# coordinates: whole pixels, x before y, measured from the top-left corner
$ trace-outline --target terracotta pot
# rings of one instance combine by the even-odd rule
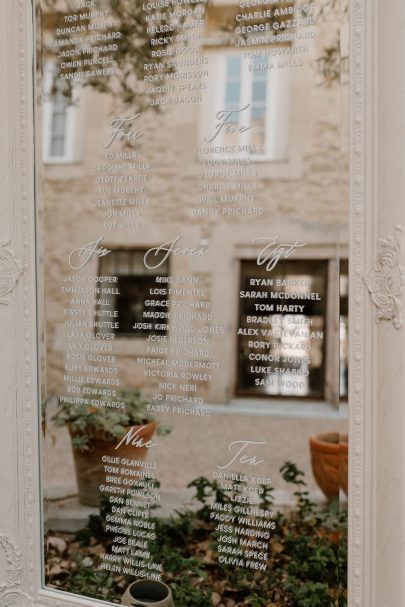
[[[320,488],[328,500],[338,497],[340,487],[347,493],[348,486],[347,475],[348,466],[347,461],[348,456],[347,435],[340,435],[336,432],[319,434],[310,438],[311,462],[314,476]]]
[[[340,434],[339,455],[339,470],[340,486],[343,490],[347,496],[348,494],[348,435]]]
[[[91,442],[91,451],[81,451],[73,449],[73,451],[78,489],[79,501],[82,505],[97,507],[100,502],[100,485],[105,483],[106,474],[102,460],[103,456],[119,457],[124,458],[142,460],[146,459],[148,449],[145,447],[137,447],[130,445],[123,444],[117,452],[116,448],[118,441],[108,442],[104,440],[95,438]],[[151,439],[156,429],[156,422],[154,421],[145,424],[137,435],[145,442]],[[69,427],[72,438],[75,435]],[[113,476],[120,476],[118,473]]]
[[[157,607],[174,607],[172,595],[170,588],[165,584],[160,582],[148,580],[140,580],[131,584],[127,589],[121,600],[121,604],[123,605],[135,607],[148,607],[153,604]]]

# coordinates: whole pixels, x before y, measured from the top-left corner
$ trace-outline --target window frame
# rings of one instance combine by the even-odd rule
[[[146,253],[150,247],[110,247],[110,254],[106,257],[100,258],[98,264],[98,275],[111,275],[103,271],[103,265],[108,262],[111,255],[116,254],[118,255],[123,253],[132,254],[140,253],[141,255]],[[119,341],[128,340],[132,343],[136,340],[140,340],[141,342],[145,342],[149,334],[154,332],[149,332],[149,330],[145,330],[142,334],[135,332],[132,333],[128,332],[114,331],[115,339]],[[164,275],[165,276],[169,276],[170,272],[170,261],[166,260],[164,263],[165,272],[145,272],[145,274],[113,274],[118,277],[117,285],[119,288],[119,278],[130,277],[135,279],[138,278],[145,277],[153,279],[154,276]],[[115,264],[117,268],[120,262],[118,258]],[[102,309],[97,303],[96,308],[97,310]],[[142,322],[148,322],[147,318]],[[119,322],[119,315],[117,319]],[[166,297],[169,298],[168,294]]]
[[[233,154],[215,154],[216,158],[225,159],[244,158],[252,162],[265,162],[284,163],[289,161],[290,143],[291,82],[289,70],[274,68],[274,70],[267,70],[266,102],[269,107],[266,118],[264,154],[251,154],[247,153]],[[216,87],[211,111],[212,115],[210,122],[213,131],[217,120],[217,112],[226,108],[226,90],[227,62],[228,58],[237,56],[241,58],[241,93],[240,106],[244,107],[252,102],[253,71],[248,68],[249,62],[243,59],[246,51],[234,49],[222,49],[215,54],[216,71]],[[240,140],[237,145],[249,145],[249,131],[240,134]],[[217,146],[223,145],[223,137],[221,132],[216,141]],[[275,138],[271,137],[271,131],[275,124]],[[240,124],[247,121],[241,114]],[[268,55],[269,62],[272,56]]]
[[[322,353],[321,376],[320,393],[315,395],[311,394],[303,396],[299,395],[281,394],[267,394],[254,389],[247,388],[243,389],[240,385],[241,361],[239,356],[241,339],[242,338],[238,337],[236,351],[235,363],[236,367],[235,384],[234,390],[235,398],[250,398],[286,401],[291,400],[298,402],[312,401],[317,402],[330,402],[328,391],[329,361],[329,354],[330,332],[328,328],[331,321],[330,316],[330,306],[329,301],[331,298],[330,288],[331,282],[331,259],[323,256],[317,257],[300,257],[294,258],[293,262],[320,263],[325,265],[323,277],[325,291],[323,304],[324,310],[323,340],[321,349]],[[243,290],[243,263],[249,262],[254,263],[257,259],[251,258],[243,257],[239,259],[239,280],[238,284],[239,290]],[[237,309],[238,326],[240,326],[243,308],[243,301],[239,298]],[[287,264],[292,262],[286,261]]]
[[[43,67],[44,73],[43,79],[44,85],[42,93],[43,99],[42,108],[42,121],[43,137],[42,141],[43,159],[44,164],[52,165],[73,163],[79,161],[78,138],[78,129],[80,108],[79,104],[78,89],[73,84],[72,93],[72,102],[66,105],[65,116],[65,128],[64,151],[62,155],[55,156],[51,154],[52,138],[52,127],[55,104],[55,100],[51,97],[50,93],[55,75],[55,66],[53,62],[49,60],[45,62]]]

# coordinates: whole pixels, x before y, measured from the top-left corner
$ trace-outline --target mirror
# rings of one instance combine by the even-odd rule
[[[42,444],[44,584],[47,588],[117,604],[189,607],[239,607],[346,604],[347,436],[348,352],[348,7],[341,0],[215,0],[208,2],[193,0],[43,0],[36,5],[41,159],[38,163],[39,270],[43,277]]]

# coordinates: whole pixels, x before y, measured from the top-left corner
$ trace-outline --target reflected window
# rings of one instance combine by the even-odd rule
[[[248,156],[258,159],[277,161],[287,160],[288,154],[289,124],[289,78],[288,71],[275,68],[270,57],[264,55],[247,62],[241,53],[223,53],[220,59],[223,74],[221,98],[218,102],[218,106],[227,116],[226,123],[216,139],[219,145],[235,147],[235,151],[228,155],[241,157]],[[224,114],[215,112],[215,131]]]
[[[56,77],[54,65],[50,62],[45,68],[44,76],[43,105],[43,161],[48,164],[60,164],[78,161],[78,118],[80,109],[76,86],[71,91],[66,82]]]
[[[117,337],[146,337],[151,334],[163,334],[164,332],[155,326],[166,322],[164,318],[156,320],[153,315],[156,311],[163,312],[169,309],[163,304],[159,307],[159,302],[167,301],[167,296],[163,294],[165,285],[157,281],[157,277],[167,277],[169,268],[167,260],[154,270],[144,267],[144,257],[146,250],[114,250],[100,260],[99,276],[114,276],[117,280],[111,293],[97,304],[99,316],[105,310],[110,317],[110,312],[115,312],[116,315],[114,319],[119,325],[113,331]],[[110,333],[111,329],[105,329],[104,334]],[[148,305],[153,299],[154,305]]]
[[[328,260],[295,260],[291,261],[280,261],[271,274],[263,267],[259,267],[255,261],[241,261],[241,277],[238,364],[238,395],[292,397],[325,398],[325,356],[326,303]]]
[[[52,112],[50,133],[49,152],[50,157],[53,158],[64,157],[66,153],[66,135],[67,115],[68,103],[62,91],[58,90],[52,104]]]

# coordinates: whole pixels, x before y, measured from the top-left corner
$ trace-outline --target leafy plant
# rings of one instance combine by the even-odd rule
[[[291,578],[285,583],[284,588],[290,595],[292,602],[291,604],[298,607],[331,607],[331,599],[328,586],[326,584],[318,582],[306,582],[302,583],[296,578]]]
[[[264,509],[270,509],[273,507],[274,503],[273,493],[274,491],[274,487],[267,485],[262,484],[261,486],[260,484],[260,490],[261,490],[259,498],[260,498],[260,507]]]
[[[343,23],[348,22],[349,4],[348,0],[323,0],[319,10],[319,21],[328,23],[330,27],[334,27],[334,37],[330,44],[326,46],[322,49],[322,53],[314,62],[314,68],[321,78],[321,82],[322,86],[329,87],[340,82],[343,68],[342,64],[341,45],[341,28]]]
[[[230,497],[228,493],[221,488],[220,484],[216,481],[211,481],[204,477],[199,477],[188,484],[188,488],[195,488],[195,494],[194,498],[203,505],[198,512],[199,517],[207,521],[209,520],[211,510],[208,502],[225,503],[230,501]]]
[[[154,420],[153,416],[147,411],[146,406],[150,403],[142,395],[139,389],[124,389],[116,391],[115,402],[120,403],[120,408],[110,408],[110,400],[105,396],[97,396],[97,406],[85,403],[76,405],[59,400],[58,409],[52,420],[57,427],[68,426],[72,437],[72,444],[74,449],[82,451],[90,451],[92,440],[96,439],[108,442],[113,442],[120,438],[127,432],[129,427],[146,424]],[[166,435],[170,430],[166,425],[158,426],[158,435]]]
[[[144,82],[144,64],[156,62],[152,40],[157,35],[151,30],[148,14],[140,0],[99,0],[98,7],[108,11],[108,25],[103,32],[110,35],[119,32],[119,38],[115,40],[117,48],[111,57],[113,69],[111,73],[99,75],[95,69],[92,76],[83,81],[83,85],[91,88],[97,92],[110,95],[115,100],[115,106],[131,110],[133,114],[150,109],[158,113],[160,106],[151,104],[160,94],[150,92],[150,88]],[[55,5],[55,0],[41,0],[42,20],[48,31],[66,27],[64,16],[77,13],[77,3],[73,0],[62,0]],[[59,74],[67,70],[50,40],[44,35],[42,54],[51,58],[56,65],[55,83],[52,91],[54,95],[57,89],[56,80]],[[190,18],[182,15],[173,19],[162,14],[153,21],[155,28],[171,26],[170,34],[174,36],[181,33],[184,22]],[[66,48],[73,53],[78,53],[85,40],[77,36],[70,40],[70,44]],[[63,80],[63,94],[72,102],[72,80]],[[162,67],[159,71],[161,78],[159,82],[163,86],[168,75],[174,72],[173,66]],[[96,61],[103,57],[103,52],[95,47],[87,57],[91,61]],[[170,39],[164,38],[159,46],[163,53],[167,52]],[[192,5],[202,16],[204,9],[203,5],[197,2]],[[69,72],[80,71],[80,67],[68,67]],[[87,21],[83,17],[82,24]]]
[[[298,510],[301,515],[310,514],[313,509],[313,505],[309,499],[309,492],[305,489],[306,483],[304,480],[304,473],[292,462],[289,461],[284,463],[280,469],[283,479],[288,483],[295,485],[297,488],[294,494],[297,499]]]
[[[122,591],[117,585],[114,578],[107,572],[96,570],[91,566],[86,566],[85,559],[81,559],[77,564],[77,569],[69,579],[69,592],[76,594],[104,600],[118,601],[122,595]]]
[[[240,607],[265,607],[270,604],[276,607],[346,607],[347,537],[347,511],[340,509],[337,500],[322,508],[310,501],[302,471],[293,462],[285,462],[280,471],[285,481],[294,487],[297,507],[279,510],[273,518],[277,523],[264,551],[268,553],[267,568],[260,571],[222,564],[215,549],[217,536],[216,523],[208,517],[209,505],[214,501],[225,503],[232,513],[237,503],[232,501],[233,492],[224,490],[217,482],[200,476],[188,485],[195,489],[195,498],[202,507],[175,513],[170,519],[150,518],[156,524],[156,539],[149,543],[150,560],[163,564],[164,580],[172,590],[176,607],[210,607],[214,604],[233,605]],[[65,590],[98,598],[105,592],[107,600],[118,603],[125,587],[134,579],[121,574],[107,573],[100,570],[86,571],[86,559],[80,559],[70,577],[62,579],[59,586]],[[100,516],[90,518],[88,526],[73,538],[73,542],[80,541],[84,555],[87,547],[90,555],[95,543],[101,545],[106,552],[110,552],[113,539],[105,530],[104,518],[112,510],[108,499],[102,502]],[[273,507],[270,490],[261,494],[262,504]],[[106,584],[104,591],[100,583]]]
[[[267,600],[265,598],[261,597],[256,594],[254,594],[247,599],[252,607],[262,607],[266,605],[267,604]]]
[[[176,607],[212,607],[211,594],[209,590],[202,589],[193,585],[189,578],[183,577],[180,581],[176,581],[171,586]]]

